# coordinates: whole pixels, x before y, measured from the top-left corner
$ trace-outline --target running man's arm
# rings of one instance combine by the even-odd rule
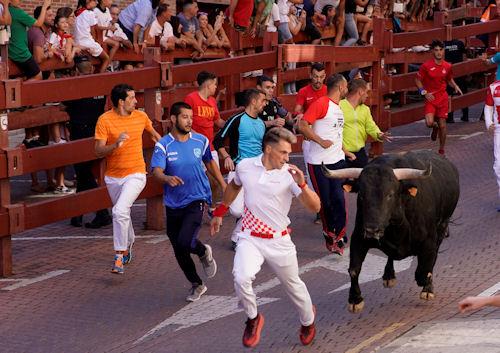
[[[95,153],[98,158],[102,158],[110,154],[116,149],[120,147],[127,138],[128,140],[128,136],[126,133],[122,132],[119,136],[117,141],[114,144],[106,145],[106,140],[98,139],[95,140]]]
[[[485,306],[491,306],[500,307],[500,295],[485,297],[468,297],[458,303],[460,312],[462,313],[479,309]]]
[[[303,134],[305,138],[315,142],[321,146],[326,149],[333,145],[333,142],[329,140],[324,140],[316,134],[313,130],[310,125],[312,125],[315,121],[324,117],[328,109],[328,105],[324,105],[321,101],[317,100],[308,108],[306,112],[303,116],[298,123],[299,131]]]
[[[463,93],[462,91],[453,78],[451,78],[448,82],[448,84],[456,91],[454,92],[461,94],[459,95],[463,95]]]
[[[209,161],[211,162],[205,163],[208,172],[216,179],[218,183],[221,187],[223,191],[226,189],[227,185],[220,171],[220,169],[217,163],[213,160]]]
[[[222,218],[228,211],[231,204],[236,198],[241,190],[242,186],[236,184],[234,178],[227,186],[224,192],[221,205],[217,207],[213,214],[214,216],[211,222],[211,226],[210,235],[213,236],[219,231],[222,224]]]

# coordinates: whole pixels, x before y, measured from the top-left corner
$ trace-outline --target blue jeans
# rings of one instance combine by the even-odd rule
[[[346,231],[347,215],[347,211],[345,205],[344,191],[342,187],[343,180],[339,179],[334,179],[328,178],[323,174],[321,165],[314,165],[308,164],[308,169],[314,189],[319,196],[321,201],[321,209],[320,214],[323,226],[323,231],[333,236],[334,240],[344,237]],[[346,167],[346,162],[342,160],[334,164],[325,165],[327,168],[333,170],[341,169]]]
[[[345,16],[344,30],[347,36],[347,37],[346,41],[341,45],[344,46],[351,46],[355,44],[358,40],[359,39],[359,35],[356,23],[354,18],[354,14],[352,13],[346,13]]]

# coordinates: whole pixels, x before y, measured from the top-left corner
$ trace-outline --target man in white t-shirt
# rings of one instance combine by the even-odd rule
[[[341,180],[328,178],[323,175],[322,168],[323,163],[327,168],[335,169],[341,169],[346,167],[345,156],[352,160],[356,159],[354,155],[343,148],[343,135],[344,117],[339,105],[340,100],[344,98],[348,92],[347,81],[340,73],[331,76],[326,80],[327,96],[319,98],[308,108],[299,123],[300,132],[310,141],[309,149],[305,151],[308,171],[315,191],[319,194],[322,205],[320,214],[323,226],[323,233],[328,251],[343,255],[346,239],[346,225],[347,213]]]
[[[114,4],[110,6],[111,25],[113,28],[112,30],[108,30],[104,32],[104,40],[110,39],[119,42],[122,46],[130,49],[133,48],[132,42],[128,38],[118,23],[118,19],[120,12],[120,8]]]
[[[276,274],[299,314],[301,323],[300,338],[302,344],[307,345],[311,343],[315,335],[315,310],[306,286],[299,276],[296,249],[291,239],[288,227],[290,220],[288,216],[293,197],[297,197],[302,204],[310,211],[317,212],[321,206],[318,195],[307,186],[303,172],[295,166],[287,164],[292,144],[296,142],[296,137],[285,128],[275,127],[267,132],[263,140],[263,154],[242,160],[236,167],[235,176],[226,189],[222,203],[215,211],[211,224],[211,236],[219,231],[224,214],[228,211],[230,205],[236,198],[242,188],[250,192],[245,192],[244,197],[245,208],[238,237],[233,269],[234,283],[236,294],[248,318],[243,336],[243,346],[254,347],[259,343],[261,330],[264,324],[264,316],[257,311],[256,296],[251,285],[265,261]]]
[[[266,25],[266,30],[267,32],[272,33],[276,32],[278,27],[280,24],[280,17],[279,8],[277,4],[273,3],[270,15],[269,15],[267,24]]]
[[[173,28],[169,22],[173,14],[172,13],[168,4],[163,3],[158,6],[156,14],[156,19],[152,23],[150,27],[145,31],[145,37],[144,46],[149,45],[154,45],[157,37],[159,37],[159,43],[161,47],[168,51],[175,49],[175,45],[179,40],[174,36],[173,32]],[[182,45],[181,43],[178,44]]]

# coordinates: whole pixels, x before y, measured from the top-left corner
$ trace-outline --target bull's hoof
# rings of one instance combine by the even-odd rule
[[[428,292],[422,291],[420,294],[420,299],[425,300],[433,300],[435,297],[434,293],[430,292]]]
[[[358,313],[362,311],[364,307],[364,300],[357,304],[354,304],[348,303],[348,311],[352,313]]]
[[[383,286],[386,288],[393,288],[396,284],[397,282],[396,278],[392,278],[394,279],[384,280],[383,281]]]

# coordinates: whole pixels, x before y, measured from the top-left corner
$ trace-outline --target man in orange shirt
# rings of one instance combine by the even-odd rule
[[[100,116],[97,123],[95,134],[95,152],[98,158],[106,157],[106,165],[105,180],[113,206],[112,212],[113,218],[113,235],[115,255],[112,273],[123,274],[124,270],[123,264],[131,263],[132,255],[132,246],[134,242],[135,235],[130,215],[131,207],[146,184],[146,167],[143,156],[142,136],[145,129],[156,143],[162,137],[153,129],[151,121],[145,113],[135,109],[137,102],[133,88],[125,84],[119,84],[111,90],[111,100],[114,108]]]

